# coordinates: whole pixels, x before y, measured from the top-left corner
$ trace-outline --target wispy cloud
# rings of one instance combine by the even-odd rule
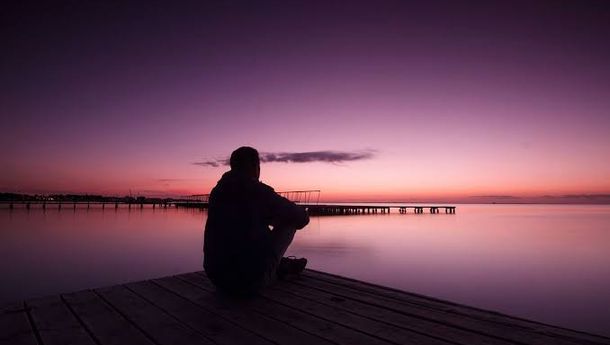
[[[351,152],[326,150],[328,151],[297,152],[289,153],[284,152],[282,153],[261,153],[261,162],[277,162],[296,163],[319,162],[338,163],[361,160],[370,159],[374,157],[374,151],[370,150]]]
[[[562,198],[573,198],[592,199],[610,199],[610,194],[568,194],[570,195],[565,195],[559,196]]]
[[[205,167],[217,167],[226,165],[230,165],[227,159],[215,159],[217,160],[213,160],[203,161],[194,162],[191,164]]]
[[[297,152],[264,152],[260,153],[261,162],[265,163],[272,162],[295,163],[303,163],[318,162],[333,163],[337,164],[346,162],[364,160],[373,158],[376,154],[376,150],[348,151],[323,150],[325,151]],[[230,160],[226,159],[216,159],[214,160],[209,160],[194,162],[191,164],[207,167],[216,167],[228,165]]]
[[[486,198],[503,199],[518,199],[519,197],[508,195],[477,195],[473,196],[470,196],[470,198]]]

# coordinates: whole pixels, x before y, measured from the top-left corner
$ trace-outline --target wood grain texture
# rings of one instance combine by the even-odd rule
[[[34,345],[38,344],[34,331],[29,321],[26,309],[24,303],[17,303],[3,306],[0,310],[0,345]]]
[[[60,297],[61,296],[52,296],[48,297],[30,300],[26,302],[26,306],[30,309],[31,316],[34,324],[40,335],[41,339],[45,345],[94,345],[95,343],[86,330],[80,323]]]
[[[301,276],[277,282],[251,298],[236,298],[219,292],[203,272],[194,272],[156,279],[30,300],[0,308],[0,345],[40,345],[69,344],[76,345],[149,344],[162,345],[183,344],[187,345],[236,344],[250,345],[293,344],[299,345],[362,344],[380,345],[399,344],[426,345],[465,345],[476,344],[499,345],[610,345],[610,338],[553,326],[398,290],[307,269]]]

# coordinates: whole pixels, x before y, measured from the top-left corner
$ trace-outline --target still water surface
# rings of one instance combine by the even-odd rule
[[[307,257],[312,268],[392,287],[558,325],[610,336],[610,206],[540,205],[459,205],[455,215],[437,214],[391,214],[315,217],[304,230],[299,231],[288,254]],[[72,210],[0,209],[0,303],[27,298],[174,274],[201,269],[203,226],[207,215],[204,211],[183,209],[105,210],[93,208]]]

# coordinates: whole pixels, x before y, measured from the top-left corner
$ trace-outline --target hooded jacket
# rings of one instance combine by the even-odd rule
[[[309,223],[308,215],[303,208],[277,194],[271,187],[247,175],[232,171],[224,174],[210,193],[208,215],[204,235],[204,267],[207,274],[215,284],[227,288],[239,289],[259,285],[275,257],[270,241],[270,226],[292,226],[300,229]]]

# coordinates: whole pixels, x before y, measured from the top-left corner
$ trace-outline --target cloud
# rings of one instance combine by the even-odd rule
[[[591,199],[595,200],[598,199],[610,199],[610,194],[571,194],[567,195],[563,195],[559,197],[564,198],[572,198]]]
[[[338,163],[370,159],[375,156],[375,150],[352,151],[352,152],[345,151],[325,150],[323,151],[299,152],[264,152],[260,153],[260,158],[262,163],[276,162],[291,163],[308,163],[313,162]],[[206,167],[216,167],[229,165],[229,159],[216,159],[212,160],[194,162],[191,164]]]
[[[471,196],[468,198],[488,198],[505,199],[519,199],[519,197],[508,195],[474,195],[476,196]]]
[[[205,167],[218,167],[222,165],[228,165],[229,163],[227,159],[219,159],[215,160],[203,161],[198,162],[194,162],[191,164]]]
[[[338,163],[369,159],[374,157],[374,151],[370,150],[354,152],[334,151],[326,151],[299,152],[295,153],[261,153],[261,162],[274,162],[297,163],[319,162]]]

